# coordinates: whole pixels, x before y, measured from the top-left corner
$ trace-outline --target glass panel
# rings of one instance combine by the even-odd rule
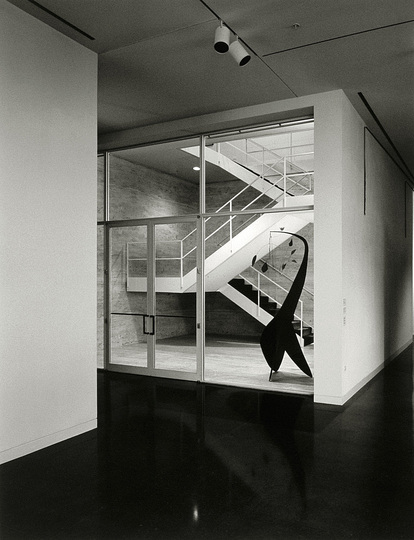
[[[241,134],[231,137],[212,137],[206,141],[206,212],[223,212],[270,208],[280,205],[285,206],[285,198],[313,193],[313,146],[314,140],[313,121],[301,124],[280,127],[249,134]]]
[[[196,283],[196,225],[194,221],[190,223],[175,223],[156,225],[155,230],[156,275],[155,280],[156,302],[156,329],[155,368],[196,373],[196,295],[195,291]]]
[[[199,172],[192,167],[199,166],[199,139],[179,142],[166,143],[114,152],[110,154],[110,181],[109,192],[110,208],[109,212],[111,220],[133,219],[194,214],[198,213],[199,205]]]
[[[104,368],[104,226],[98,226],[97,231],[97,247],[98,251],[97,256],[97,368]]]
[[[282,213],[266,213],[247,226],[240,236],[235,236],[232,242],[223,243],[219,250],[206,249],[205,270],[206,297],[205,302],[205,381],[275,390],[275,380],[269,381],[270,369],[261,351],[260,340],[263,331],[285,300],[302,261],[304,250],[303,241],[287,234],[287,230],[299,234],[308,240],[309,248],[308,270],[305,285],[295,315],[294,327],[306,358],[313,362],[313,225],[311,216],[307,214]],[[296,384],[295,377],[303,374],[286,355],[279,373],[286,377],[283,382],[290,386]],[[217,229],[223,220],[218,216],[209,219],[210,228]],[[312,380],[307,381],[301,384],[312,386]]]
[[[254,318],[257,295],[251,288],[249,292],[250,298],[245,302],[241,294],[233,288],[234,280],[240,279],[239,273],[249,268],[256,247],[248,242],[233,247],[230,241],[224,242],[219,250],[213,248],[210,241],[206,250],[205,271],[206,288],[205,303],[205,381],[246,386],[262,386],[261,382],[267,382],[269,371],[261,351],[259,342],[263,324]],[[210,218],[205,228],[217,229],[223,220],[219,217]]]
[[[147,312],[147,249],[146,245],[147,237],[147,226],[135,226],[131,227],[114,228],[110,229],[110,273],[111,277],[110,288],[111,310],[111,364],[118,364],[143,367],[147,366],[147,336],[144,332],[143,325],[144,321],[143,317]]]
[[[98,156],[97,161],[97,221],[104,221],[104,162],[105,164],[104,156]]]

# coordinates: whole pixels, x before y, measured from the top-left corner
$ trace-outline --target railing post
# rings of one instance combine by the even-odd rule
[[[286,157],[284,157],[284,167],[283,178],[284,182],[283,193],[283,206],[286,207],[286,191],[287,187],[286,176],[287,172]]]
[[[130,277],[129,266],[129,259],[130,261],[129,252],[129,242],[127,242],[126,247],[126,261],[127,261],[126,265],[126,269],[127,285],[128,287],[129,275]]]
[[[262,171],[261,175],[263,179],[264,177],[264,170],[265,162],[264,147],[262,150]],[[263,191],[264,189],[264,182],[263,184]]]
[[[233,250],[233,226],[232,222],[233,220],[233,216],[230,215],[229,221],[230,219],[229,226],[230,244],[230,251],[232,254]],[[229,205],[229,211],[232,212],[232,200],[230,200]]]
[[[180,286],[182,289],[183,285],[183,259],[184,255],[183,240],[181,240],[180,243]]]
[[[260,289],[261,285],[260,278],[260,274],[259,272],[257,273],[258,277],[258,284],[257,293],[258,291],[257,300],[257,316],[260,316]]]
[[[304,301],[300,300],[300,335],[303,343],[303,302]]]

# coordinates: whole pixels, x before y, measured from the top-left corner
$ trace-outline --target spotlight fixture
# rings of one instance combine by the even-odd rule
[[[229,49],[230,53],[238,64],[240,66],[244,66],[250,61],[251,57],[240,42],[237,37],[230,45]]]
[[[225,53],[229,50],[230,38],[230,29],[223,25],[222,21],[220,21],[220,26],[216,29],[215,34],[214,49],[219,53]]]

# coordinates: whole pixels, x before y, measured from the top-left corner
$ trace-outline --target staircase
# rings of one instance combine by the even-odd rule
[[[255,291],[252,284],[246,282],[243,278],[239,277],[240,278],[234,278],[229,281],[229,285],[238,291],[246,297],[252,301],[256,303],[263,309],[273,317],[277,313],[278,309],[278,303],[272,300],[269,296],[265,295],[262,291]]]
[[[210,218],[206,220],[205,292],[218,291],[265,325],[270,321],[282,304],[270,296],[264,287],[260,287],[260,281],[287,291],[263,274],[257,277],[258,284],[252,283],[246,273],[253,255],[262,256],[261,250],[266,249],[269,235],[277,229],[284,229],[296,233],[313,220],[313,211],[298,214],[276,213],[254,214],[228,217],[219,213],[234,210],[236,200],[246,200],[247,190],[253,194],[251,200],[241,208],[237,201],[239,209],[244,210],[271,208],[294,208],[313,205],[312,182],[312,173],[290,163],[286,156],[280,156],[263,148],[261,164],[255,157],[235,158],[235,152],[240,153],[241,149],[227,142],[205,149],[205,156],[207,161],[223,169],[245,184],[244,188],[216,211],[218,219]],[[196,229],[181,240],[171,241],[166,249],[167,256],[157,255],[156,292],[180,293],[194,292],[196,288],[197,272],[195,260],[196,246]],[[146,273],[135,275],[130,271],[131,263],[146,262],[145,256],[134,258],[128,254],[140,251],[136,241],[127,245],[127,292],[147,291]],[[313,342],[312,326],[303,322],[303,306],[300,300],[299,314],[295,314],[294,328],[301,335],[303,345]],[[199,156],[199,147],[181,149],[195,156]],[[181,270],[172,276],[173,260]],[[282,236],[273,246],[284,242],[287,238]],[[242,222],[236,229],[236,219]],[[175,250],[176,256],[171,255]]]
[[[267,249],[269,235],[272,230],[283,228],[294,233],[299,231],[306,225],[313,220],[313,212],[299,215],[294,215],[279,213],[257,216],[243,229],[235,235],[227,235],[225,241],[218,242],[222,239],[223,226],[213,231],[206,239],[206,252],[211,254],[205,259],[205,288],[207,292],[216,291],[236,275],[245,270],[256,253],[260,257]],[[196,288],[197,271],[194,257],[196,248],[192,247],[185,252],[181,244],[187,238],[176,242],[176,256],[171,256],[172,249],[165,247],[168,257],[157,256],[160,268],[156,273],[156,292],[173,292],[178,293],[195,292]],[[133,275],[127,270],[127,292],[144,292],[147,287],[146,272],[139,275]],[[298,206],[313,205],[313,195],[292,198],[289,207],[295,210],[294,201]],[[173,267],[172,261],[181,261],[181,271],[173,275],[171,271]],[[146,254],[142,259],[128,258],[127,268],[130,269],[130,262],[141,260],[145,261]],[[134,242],[130,242],[127,247],[127,255],[134,250]],[[191,270],[183,262],[193,256]],[[231,218],[227,218],[225,225],[230,229],[232,223]],[[281,238],[275,241],[274,247],[282,243],[286,238]],[[194,245],[196,238],[195,231],[192,231]],[[163,260],[171,263],[160,266]],[[275,208],[279,207],[282,203],[278,203]],[[217,234],[219,239],[214,240]],[[184,267],[187,271],[183,272]]]
[[[254,288],[253,284],[249,283],[242,277],[236,277],[229,281],[229,285],[260,308],[270,315],[269,322],[276,314],[279,311],[281,304],[263,292],[262,290]],[[314,336],[312,327],[303,322],[303,318],[293,320],[293,326],[295,331],[302,339],[303,346],[313,343]]]

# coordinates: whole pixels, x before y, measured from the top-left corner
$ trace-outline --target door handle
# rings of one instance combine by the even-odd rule
[[[153,315],[144,315],[143,318],[143,333],[146,335],[154,335],[155,333],[155,316]],[[150,322],[149,327],[150,328],[148,331],[147,326],[147,318]]]

